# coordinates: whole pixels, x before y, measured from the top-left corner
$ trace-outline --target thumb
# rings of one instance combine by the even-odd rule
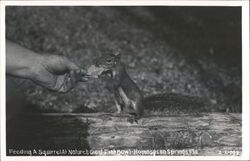
[[[66,58],[65,58],[64,62],[67,69],[67,70],[72,71],[74,71],[75,74],[74,75],[78,81],[83,81],[83,82],[87,81],[86,73],[87,73],[85,69],[82,69],[77,65],[73,62]]]

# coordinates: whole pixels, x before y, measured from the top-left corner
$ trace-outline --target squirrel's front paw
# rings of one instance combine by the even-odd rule
[[[127,123],[128,122],[132,124],[135,122],[137,125],[138,123],[138,119],[137,119],[134,117],[130,117],[127,119]]]

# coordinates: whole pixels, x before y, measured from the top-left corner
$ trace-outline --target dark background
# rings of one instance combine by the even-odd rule
[[[171,93],[175,94],[174,100],[177,102],[187,96],[203,100],[212,106],[205,111],[236,112],[241,112],[242,86],[242,81],[241,20],[241,7],[175,7],[171,6],[161,7],[20,7],[8,6],[6,10],[6,38],[42,54],[46,53],[64,55],[83,68],[90,66],[102,53],[102,49],[116,47],[122,52],[122,60],[127,66],[128,73],[141,89],[146,97],[162,93]],[[111,112],[115,111],[114,103],[111,95],[104,86],[104,82],[93,79],[86,83],[81,83],[69,93],[61,94],[49,91],[33,84],[32,82],[8,78],[7,83],[7,109],[10,113],[14,111],[33,112]],[[185,109],[185,102],[179,110]],[[162,110],[168,111],[168,104]],[[205,109],[197,107],[201,112]],[[15,96],[12,94],[14,90]]]

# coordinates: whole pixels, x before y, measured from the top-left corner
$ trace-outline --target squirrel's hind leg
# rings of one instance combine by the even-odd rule
[[[115,105],[117,109],[116,113],[122,113],[123,111],[123,106],[117,102],[116,98],[115,101]]]
[[[118,93],[114,92],[114,100],[116,108],[117,108],[117,112],[115,113],[122,113],[124,108],[124,107],[123,103]]]

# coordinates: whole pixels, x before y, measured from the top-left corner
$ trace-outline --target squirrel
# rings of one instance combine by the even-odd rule
[[[117,109],[117,113],[121,113],[125,110],[129,110],[127,111],[130,115],[134,116],[134,120],[132,122],[137,122],[143,114],[144,110],[142,102],[143,98],[142,92],[141,91],[137,85],[131,78],[128,74],[126,70],[125,66],[120,60],[120,54],[108,53],[102,56],[96,61],[95,66],[98,68],[102,68],[103,70],[98,77],[105,77],[103,78],[107,80],[107,85],[108,89],[112,91],[115,103]]]
[[[117,113],[122,113],[125,109],[129,111],[127,112],[133,116],[134,116],[134,120],[127,120],[130,122],[134,122],[138,123],[138,120],[143,116],[145,109],[149,110],[160,109],[165,109],[165,108],[169,111],[178,111],[189,112],[194,113],[192,112],[198,113],[201,111],[209,111],[213,110],[210,102],[203,98],[175,93],[167,93],[157,94],[145,97],[144,97],[142,92],[137,85],[131,78],[127,72],[124,64],[120,61],[120,57],[121,57],[120,53],[116,53],[108,52],[99,58],[94,65],[98,76],[99,77],[106,79],[108,89],[112,91],[113,93],[115,104],[117,109]]]

